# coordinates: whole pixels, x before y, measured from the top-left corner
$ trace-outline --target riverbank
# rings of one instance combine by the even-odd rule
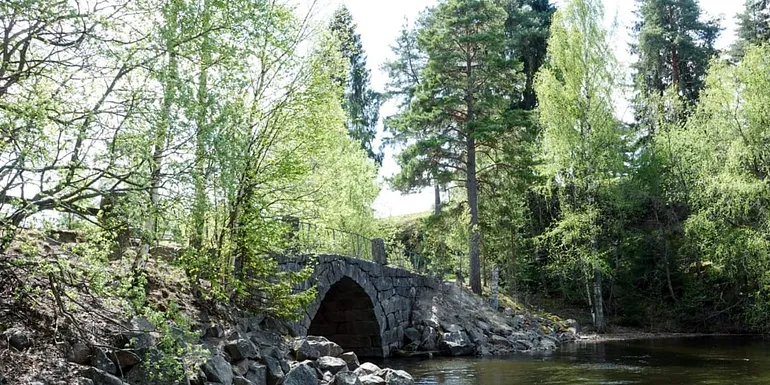
[[[72,253],[89,245],[78,243],[65,244],[31,236],[8,253],[0,255],[0,294],[0,384],[73,385],[149,385],[181,382],[185,384],[264,385],[324,384],[407,385],[412,383],[409,374],[359,363],[355,353],[323,337],[292,335],[291,323],[248,311],[231,302],[199,297],[183,270],[168,262],[174,258],[167,255],[149,258],[139,270],[126,258],[96,260],[93,249]],[[436,289],[417,291],[405,312],[408,323],[395,329],[402,348],[396,355],[494,356],[524,351],[551,350],[576,339],[577,324],[546,313],[531,311],[503,298],[501,308],[492,309],[486,299],[455,283],[440,283]],[[389,319],[377,319],[379,333]],[[355,336],[363,338],[379,338],[374,334]],[[373,332],[368,328],[361,328],[357,333]]]
[[[183,270],[165,262],[163,258],[150,258],[139,272],[128,257],[109,261],[94,261],[89,253],[84,256],[70,252],[73,248],[86,247],[82,244],[64,245],[37,237],[30,237],[0,257],[0,339],[0,385],[161,385],[174,384],[197,385],[408,385],[414,383],[409,373],[374,366],[323,337],[292,337],[285,321],[241,309],[238,304],[214,299],[203,299],[196,295]],[[139,307],[132,300],[141,302]]]
[[[743,337],[747,337],[754,336],[750,334],[710,333],[689,333],[667,332],[647,332],[632,328],[614,327],[612,332],[603,334],[589,333],[577,335],[576,342],[597,342],[620,341],[660,339],[690,338],[705,337],[724,337],[728,336]]]
[[[466,287],[446,282],[433,292],[427,293],[417,301],[411,319],[414,338],[407,336],[410,340],[406,350],[415,351],[436,351],[447,356],[484,356],[507,355],[516,352],[557,349],[561,344],[576,340],[578,327],[574,320],[560,318],[551,314],[531,311],[508,300],[500,301],[506,306],[499,310],[491,308],[484,297],[475,295]]]

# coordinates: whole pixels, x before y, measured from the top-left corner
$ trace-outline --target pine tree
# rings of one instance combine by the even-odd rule
[[[447,153],[442,147],[444,141],[430,136],[422,136],[425,132],[434,132],[422,126],[415,127],[410,124],[407,111],[410,104],[414,101],[423,71],[427,65],[427,58],[425,52],[421,51],[417,41],[417,29],[424,27],[428,19],[426,13],[412,29],[408,24],[404,25],[398,38],[391,48],[395,58],[383,64],[383,68],[389,75],[386,96],[390,99],[397,99],[403,113],[388,117],[385,122],[385,127],[392,136],[387,140],[392,144],[399,144],[407,146],[397,155],[397,161],[401,168],[400,172],[390,180],[392,187],[399,191],[407,193],[416,191],[432,185],[434,189],[434,213],[439,215],[442,207],[440,190],[452,180],[453,170],[440,163]],[[431,124],[440,127],[443,123],[436,121]],[[429,123],[423,120],[423,126]]]
[[[633,29],[639,40],[632,47],[632,52],[640,57],[634,67],[637,89],[644,94],[654,93],[661,94],[670,86],[675,86],[682,97],[691,102],[695,102],[703,86],[710,59],[717,53],[714,44],[720,33],[720,28],[717,20],[702,20],[702,12],[696,0],[638,0],[638,7],[636,13],[639,18]]]
[[[370,72],[366,66],[366,56],[362,46],[360,35],[356,31],[356,26],[348,9],[344,5],[334,13],[330,29],[339,42],[339,50],[343,57],[350,62],[347,78],[337,80],[344,89],[343,101],[342,103],[347,115],[346,125],[351,138],[358,142],[372,160],[381,166],[383,158],[382,150],[373,148],[379,117],[379,110],[381,102],[381,95],[373,90],[370,85]]]
[[[535,108],[537,102],[534,87],[534,81],[535,75],[545,61],[547,44],[552,15],[557,10],[549,0],[506,0],[504,6],[508,15],[505,25],[506,37],[508,41],[507,53],[517,58],[523,65],[526,78],[525,88],[521,99],[515,106],[527,111]]]
[[[453,174],[464,177],[470,215],[469,232],[469,250],[470,282],[473,292],[481,293],[480,251],[477,151],[486,148],[496,141],[498,135],[506,126],[502,116],[510,104],[510,96],[518,80],[516,62],[505,56],[505,10],[493,0],[446,0],[430,11],[416,37],[419,47],[428,59],[409,109],[399,118],[401,126],[414,131],[419,143],[424,146],[422,155],[431,157],[438,166],[451,170]]]
[[[770,41],[770,0],[746,0],[744,12],[737,16],[739,28],[737,32],[738,36],[738,40],[733,48],[733,54],[738,58],[742,58],[745,50],[748,45]]]

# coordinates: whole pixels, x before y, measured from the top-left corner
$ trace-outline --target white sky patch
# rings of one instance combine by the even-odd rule
[[[393,55],[390,46],[395,40],[405,21],[413,22],[421,11],[427,7],[437,4],[437,0],[321,0],[317,6],[321,13],[328,18],[339,5],[344,3],[351,12],[367,56],[367,65],[371,71],[373,88],[378,91],[384,90],[388,75],[380,70],[381,65]],[[384,179],[397,173],[399,168],[394,159],[394,149],[386,146],[384,163],[379,176],[383,189],[373,205],[378,217],[395,216],[428,211],[432,209],[433,201],[433,189],[427,188],[420,193],[404,195],[391,190]],[[633,12],[636,6],[636,0],[604,0],[606,18],[605,23],[608,29],[616,24],[611,43],[624,73],[628,73],[633,59],[629,51],[629,45],[632,41],[631,31],[635,18]],[[716,45],[720,49],[726,48],[735,40],[736,21],[735,16],[743,10],[743,0],[701,0],[700,4],[707,17],[719,17],[724,30]],[[627,100],[619,97],[616,109],[621,118],[628,120],[632,113]],[[395,106],[390,103],[383,106],[380,115],[386,117],[396,112]],[[557,7],[566,3],[566,0],[555,0]],[[382,126],[380,125],[380,137],[382,134]]]

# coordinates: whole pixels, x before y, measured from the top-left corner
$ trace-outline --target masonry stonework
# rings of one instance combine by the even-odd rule
[[[279,268],[285,271],[299,271],[314,260],[315,266],[313,275],[296,290],[303,291],[317,285],[318,294],[315,300],[307,309],[303,319],[293,324],[294,332],[298,335],[322,335],[337,343],[347,350],[351,350],[362,356],[387,357],[404,345],[404,331],[409,325],[413,307],[418,297],[426,291],[435,291],[440,283],[432,278],[414,274],[406,270],[394,268],[368,261],[333,255],[319,255],[315,256],[279,257]]]

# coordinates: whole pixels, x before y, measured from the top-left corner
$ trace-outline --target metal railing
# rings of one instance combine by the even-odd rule
[[[373,239],[350,231],[325,227],[315,224],[296,220],[291,223],[291,229],[288,235],[289,245],[287,252],[297,254],[332,254],[381,263],[415,272],[427,273],[427,260],[423,255],[412,250],[397,242],[386,242],[378,238]],[[378,244],[384,244],[383,256],[376,256]]]
[[[295,222],[289,236],[290,240],[290,251],[296,252],[304,254],[310,253],[321,254],[336,254],[359,259],[372,260],[372,239],[349,231],[338,229],[328,228],[314,224],[305,222]]]

